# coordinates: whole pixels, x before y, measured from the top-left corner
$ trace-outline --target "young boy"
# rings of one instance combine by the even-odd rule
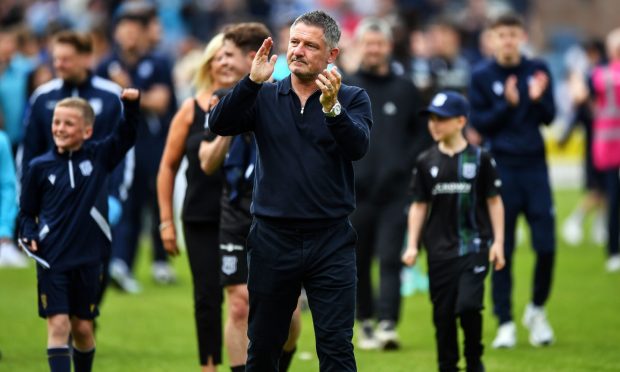
[[[21,243],[49,263],[50,269],[37,267],[39,315],[47,319],[48,335],[48,362],[52,372],[71,372],[71,355],[68,343],[70,332],[73,340],[73,363],[75,372],[91,371],[95,349],[93,330],[93,320],[98,314],[96,303],[102,272],[102,252],[111,239],[110,228],[107,221],[106,179],[136,141],[136,128],[139,118],[139,90],[127,89],[120,94],[125,107],[124,120],[111,135],[98,142],[83,143],[93,134],[94,111],[87,101],[80,98],[66,98],[56,103],[52,121],[52,132],[55,148],[31,161],[22,183],[19,225]]]
[[[483,348],[481,341],[484,282],[490,260],[498,271],[504,266],[503,247],[504,232],[503,207],[499,192],[501,184],[496,173],[493,159],[478,147],[468,144],[462,133],[469,113],[469,104],[463,96],[455,92],[445,91],[435,95],[430,105],[422,113],[429,116],[429,131],[437,144],[420,155],[413,171],[412,191],[414,200],[409,212],[407,248],[402,257],[403,262],[411,267],[416,261],[421,234],[424,226],[423,242],[428,252],[429,279],[440,371],[458,371],[457,365],[459,358],[456,321],[458,316],[464,334],[464,353],[467,364],[467,371],[485,371],[481,359]]]

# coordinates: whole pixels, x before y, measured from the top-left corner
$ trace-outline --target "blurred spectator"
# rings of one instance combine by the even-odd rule
[[[272,6],[269,2],[257,0],[247,1],[237,0],[213,1],[189,0],[183,6],[181,13],[182,16],[188,26],[188,32],[192,35],[201,40],[207,40],[218,30],[228,24],[252,20],[263,20],[268,24],[269,22],[261,17],[268,13]],[[292,17],[283,12],[276,12],[274,17],[287,19]],[[277,1],[276,7],[282,2]],[[258,13],[253,16],[252,11]]]
[[[38,39],[35,33],[27,27],[23,26],[16,29],[16,36],[18,51],[18,53],[27,58],[34,64],[39,63],[39,58],[40,48]]]
[[[0,24],[4,27],[14,25],[23,21],[24,6],[25,6],[21,0],[4,0],[0,2]]]
[[[608,65],[595,67],[592,74],[590,88],[590,96],[594,106],[592,154],[594,166],[598,169],[606,172],[606,194],[608,201],[608,258],[606,264],[607,272],[620,272],[620,250],[619,246],[620,234],[620,180],[619,176],[620,164],[620,137],[618,133],[620,129],[620,27],[609,33],[606,39],[606,49],[609,60]]]
[[[13,234],[15,226],[15,219],[17,215],[16,176],[11,147],[8,137],[2,128],[0,115],[0,267],[23,267],[27,266],[27,259],[19,251],[16,247],[13,241]]]
[[[290,31],[293,20],[289,20],[288,22],[284,22],[277,28],[277,32],[276,39],[274,45],[276,50],[274,51],[278,56],[274,69],[274,72],[272,76],[274,80],[278,81],[283,79],[290,75],[290,71],[288,66],[287,55],[286,56]]]
[[[470,65],[461,52],[459,30],[451,20],[441,18],[433,21],[428,25],[424,34],[428,47],[426,51],[427,57],[414,55],[412,62],[412,78],[417,87],[422,91],[424,102],[428,102],[437,91],[449,89],[464,93],[469,83],[470,73]]]
[[[58,22],[65,22],[61,20],[61,5],[59,1],[54,1],[46,0],[44,1],[34,1],[26,7],[25,14],[25,19],[30,28],[37,34],[43,34],[45,31],[49,23],[53,21]]]
[[[485,53],[485,48],[482,44],[483,34],[489,21],[494,18],[511,10],[509,5],[501,1],[475,0],[465,0],[466,5],[456,16],[461,36],[463,54],[470,64],[472,65],[478,62],[482,59],[490,56],[490,53]]]
[[[594,68],[606,64],[605,47],[603,42],[594,39],[587,42],[581,47],[573,48],[566,53],[565,60],[569,71],[562,90],[566,92],[566,100],[570,106],[570,111],[567,115],[568,126],[560,140],[560,145],[564,145],[570,137],[570,135],[577,126],[582,126],[585,133],[585,155],[584,160],[585,194],[571,213],[565,220],[562,227],[562,236],[569,245],[579,245],[583,240],[585,218],[591,213],[595,213],[591,228],[591,241],[597,244],[604,244],[607,238],[607,228],[605,224],[606,203],[605,194],[605,174],[594,167],[592,156],[592,139],[593,113],[591,103],[587,100],[588,90],[587,82]]]
[[[418,110],[423,107],[419,93],[410,80],[396,74],[392,67],[392,33],[388,22],[375,18],[367,18],[360,23],[356,31],[356,48],[361,52],[361,64],[358,71],[347,80],[347,84],[362,87],[368,92],[373,108],[373,120],[372,141],[365,157],[354,163],[357,207],[350,219],[358,233],[357,262],[358,285],[357,290],[357,319],[362,323],[357,342],[360,349],[394,349],[400,347],[396,328],[399,320],[401,299],[400,293],[401,253],[406,229],[408,196],[407,187],[411,170],[418,154],[432,143],[425,123],[418,118]],[[371,262],[375,252],[379,257],[380,275],[378,302],[374,298],[371,277]],[[374,318],[379,321],[375,330]]]
[[[28,75],[33,68],[33,63],[18,52],[17,47],[17,36],[15,27],[0,27],[0,112],[4,118],[4,129],[10,140],[13,151],[15,151],[23,136],[23,127],[22,123],[26,101],[26,95]]]
[[[54,78],[54,72],[51,67],[47,64],[43,63],[35,67],[31,72],[28,77],[27,83],[26,100],[30,97],[38,87],[46,83]]]
[[[155,181],[168,130],[169,123],[176,109],[176,102],[169,62],[153,52],[153,39],[148,36],[149,19],[143,15],[129,12],[116,14],[114,36],[116,47],[113,53],[104,59],[95,72],[102,77],[111,79],[123,87],[134,87],[141,90],[142,125],[138,128],[138,138],[135,148],[135,164],[127,164],[125,176],[133,179],[133,185],[123,206],[124,213],[119,224],[115,227],[110,272],[112,278],[120,288],[127,292],[138,293],[141,289],[139,283],[134,279],[132,272],[139,238],[142,228],[143,210],[147,210],[151,218],[150,229],[154,255],[152,274],[157,283],[170,283],[176,280],[175,274],[168,262],[168,258],[161,241],[158,227],[160,223],[156,197]]]
[[[90,67],[94,70],[106,56],[110,54],[112,48],[110,39],[108,34],[110,25],[105,21],[93,24],[89,31],[91,36],[93,47],[92,57],[90,63]]]

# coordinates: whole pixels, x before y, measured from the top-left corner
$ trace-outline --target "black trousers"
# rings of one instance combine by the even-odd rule
[[[439,371],[444,372],[458,371],[459,351],[457,333],[457,318],[459,321],[464,334],[464,353],[467,364],[467,371],[477,371],[483,351],[482,338],[482,315],[485,277],[489,269],[488,256],[486,252],[473,254],[446,260],[436,261],[429,261],[429,271],[430,293],[433,306],[433,319],[436,331],[437,354],[439,367]]]
[[[144,218],[143,213],[146,210],[151,216],[150,236],[152,240],[153,248],[153,261],[166,262],[168,258],[162,243],[158,227],[160,223],[156,187],[156,174],[147,174],[143,169],[137,168],[134,174],[134,180],[127,199],[123,204],[123,212],[119,223],[113,227],[112,258],[119,258],[123,260],[131,270],[133,270],[138,246],[138,242],[142,228]]]
[[[221,364],[222,336],[222,312],[223,292],[220,281],[219,232],[219,222],[192,222],[184,221],[183,226],[193,284],[194,306],[194,312],[198,342],[199,356],[201,365],[206,365],[210,356],[215,364]]]
[[[360,201],[351,217],[351,221],[357,232],[359,237],[357,252],[358,287],[357,292],[357,318],[361,320],[374,318],[376,314],[379,320],[390,320],[398,322],[400,314],[401,302],[401,256],[407,221],[406,204],[404,200],[381,205]],[[380,276],[379,291],[376,301],[377,308],[375,312],[375,300],[371,278],[371,265],[375,252],[378,256],[380,268]]]
[[[249,344],[246,372],[265,372],[278,371],[278,362],[282,352],[282,348],[288,336],[291,319],[303,284],[306,291],[313,320],[316,339],[316,347],[321,371],[340,372],[357,371],[351,339],[353,334],[356,280],[355,253],[356,233],[348,220],[344,219],[337,223],[319,228],[295,228],[283,224],[256,218],[250,230],[247,241],[249,270],[248,283],[250,309],[248,330]]]

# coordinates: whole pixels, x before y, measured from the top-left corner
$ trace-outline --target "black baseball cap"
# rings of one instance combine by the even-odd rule
[[[454,91],[443,91],[436,94],[427,108],[420,111],[420,115],[425,115],[434,114],[441,117],[454,117],[463,116],[468,117],[470,109],[470,106],[466,98],[461,94]]]

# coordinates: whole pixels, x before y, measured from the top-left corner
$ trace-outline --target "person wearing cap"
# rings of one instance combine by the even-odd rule
[[[500,192],[501,182],[497,174],[493,158],[484,150],[467,142],[462,132],[469,114],[469,103],[461,94],[451,91],[444,91],[435,95],[430,104],[421,114],[428,116],[429,131],[437,144],[419,155],[414,168],[411,188],[413,200],[409,211],[407,247],[402,257],[403,263],[410,266],[416,263],[420,242],[424,245],[427,251],[430,292],[436,336],[439,371],[458,371],[459,354],[457,332],[457,317],[464,334],[464,353],[468,372],[485,371],[481,359],[483,350],[482,339],[482,315],[485,278],[490,264],[497,270],[501,270],[505,263],[503,251],[504,235],[504,211]]]

